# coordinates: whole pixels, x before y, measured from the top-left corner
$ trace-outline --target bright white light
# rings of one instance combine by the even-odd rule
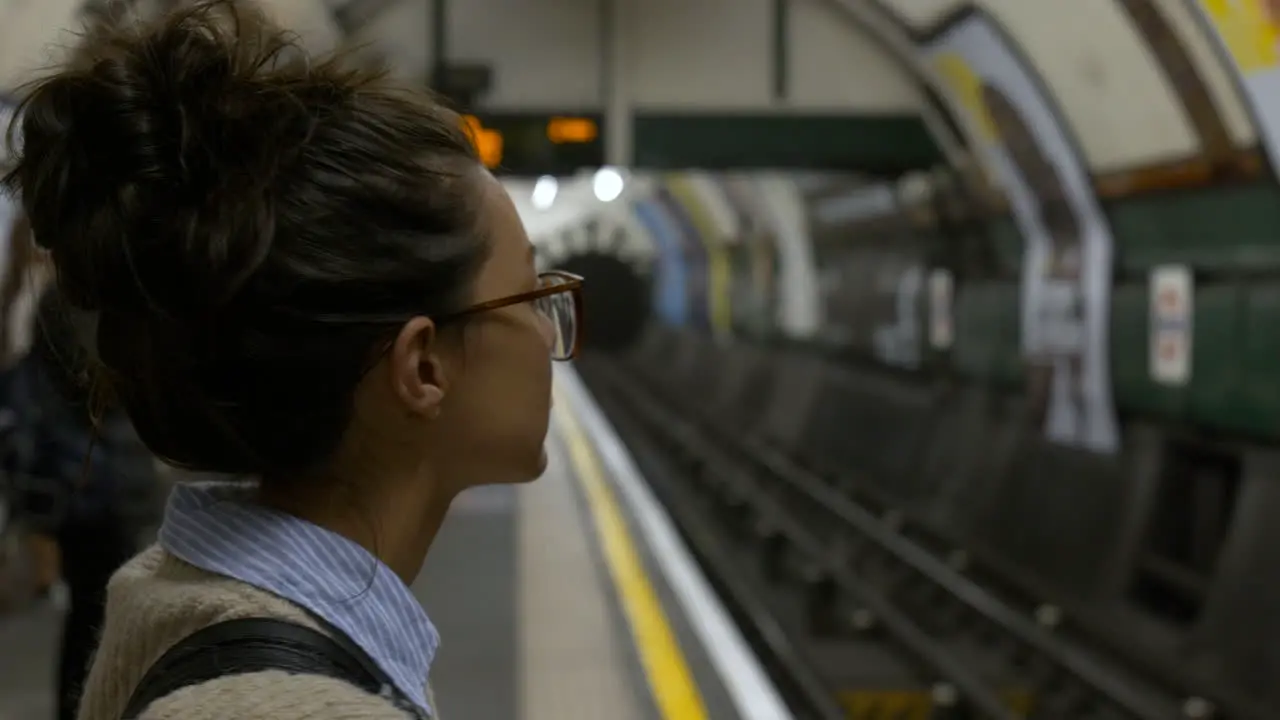
[[[595,173],[593,181],[593,191],[598,200],[605,202],[611,202],[620,196],[624,187],[624,181],[621,174],[615,169],[610,167],[603,167]]]
[[[545,210],[551,207],[555,200],[558,190],[558,182],[553,176],[542,176],[536,182],[532,194],[531,202],[536,209],[541,210]]]

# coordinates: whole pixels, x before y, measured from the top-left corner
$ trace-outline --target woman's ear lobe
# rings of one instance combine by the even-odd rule
[[[444,399],[448,383],[444,367],[438,356],[432,353],[422,357],[418,365],[418,380],[424,406],[432,409],[436,413]]]

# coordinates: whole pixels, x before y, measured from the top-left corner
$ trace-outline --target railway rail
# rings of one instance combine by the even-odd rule
[[[618,358],[594,355],[580,362],[580,370],[713,576],[717,577],[793,700],[810,717],[899,718],[903,720],[953,718],[1109,720],[1159,720],[1224,718],[1220,707],[1159,681],[1064,626],[1060,610],[1046,604],[1032,607],[976,580],[962,551],[940,553],[903,533],[903,515],[890,509],[872,509],[854,498],[841,483],[814,472],[754,429],[758,422],[737,402],[715,402],[714,375],[693,384],[631,368]],[[857,665],[898,667],[898,672],[869,677]]]

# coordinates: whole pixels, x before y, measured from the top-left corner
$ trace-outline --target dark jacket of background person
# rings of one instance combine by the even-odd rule
[[[122,411],[105,409],[94,424],[84,351],[77,322],[54,289],[40,299],[32,348],[18,366],[12,388],[12,407],[18,421],[11,469],[20,480],[19,502],[24,505],[27,525],[55,536],[61,553],[62,577],[68,589],[69,605],[64,624],[58,671],[58,719],[74,719],[81,690],[103,620],[107,584],[112,574],[148,541],[161,509],[160,488],[152,456],[141,443]]]
[[[55,532],[66,523],[98,522],[110,517],[140,528],[152,525],[159,513],[159,490],[152,456],[141,443],[124,413],[110,407],[100,413],[95,431],[90,405],[85,358],[75,321],[55,290],[46,291],[40,301],[32,349],[18,365],[11,401],[18,427],[13,466],[33,495],[45,495],[34,501],[44,507],[33,507],[33,522]]]

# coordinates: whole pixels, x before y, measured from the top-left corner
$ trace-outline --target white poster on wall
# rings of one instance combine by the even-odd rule
[[[1192,4],[1200,10],[1205,21],[1213,30],[1223,52],[1229,58],[1239,77],[1241,86],[1253,111],[1261,142],[1273,167],[1280,170],[1280,0],[1193,0]]]
[[[1150,276],[1150,339],[1149,361],[1151,377],[1157,383],[1174,386],[1186,385],[1192,374],[1193,313],[1194,293],[1193,277],[1189,268],[1181,264],[1155,267]]]
[[[893,319],[877,327],[873,332],[872,342],[874,355],[887,365],[908,369],[917,369],[921,361],[919,306],[921,298],[923,281],[921,268],[915,264],[893,271]]]
[[[1085,166],[1066,128],[1030,68],[995,24],[979,11],[963,17],[920,49],[955,106],[964,109],[964,121],[994,179],[1007,195],[1024,244],[1021,283],[1021,331],[1023,351],[1033,372],[1047,374],[1046,436],[1053,442],[1103,453],[1119,451],[1119,436],[1109,368],[1109,313],[1113,242]]]

